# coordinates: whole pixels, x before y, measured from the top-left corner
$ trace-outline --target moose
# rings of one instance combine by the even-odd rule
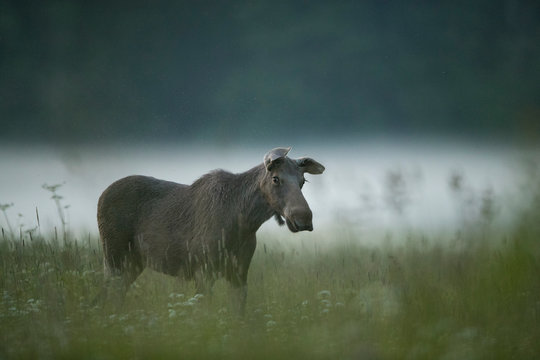
[[[197,292],[205,294],[217,278],[224,277],[236,292],[238,312],[243,315],[247,297],[247,281],[248,269],[256,247],[256,232],[263,223],[273,216],[281,226],[286,223],[291,232],[313,231],[312,212],[301,191],[305,182],[304,173],[322,174],[326,167],[308,157],[293,159],[286,157],[291,148],[276,148],[265,154],[263,163],[237,175],[223,170],[215,170],[201,177],[190,186],[145,176],[129,176],[112,183],[101,195],[98,202],[97,218],[104,255],[104,264],[108,278],[114,277],[120,280],[123,295],[146,267],[167,274],[195,281]]]

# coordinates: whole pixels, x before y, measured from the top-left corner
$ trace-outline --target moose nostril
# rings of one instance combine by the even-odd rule
[[[303,230],[312,231],[313,229],[313,227],[311,222],[307,223],[303,223],[296,221],[294,223],[298,231],[305,231]]]
[[[299,227],[301,229],[299,230],[303,230],[312,231],[313,229],[312,223],[311,221],[308,223],[306,223]]]

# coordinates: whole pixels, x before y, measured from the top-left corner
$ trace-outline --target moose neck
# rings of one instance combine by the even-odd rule
[[[237,189],[241,189],[242,193],[239,195],[241,199],[241,204],[240,208],[242,221],[246,227],[253,231],[257,231],[260,226],[272,216],[274,212],[266,200],[260,188],[260,183],[265,173],[265,167],[261,164],[243,173],[237,175],[239,183]]]

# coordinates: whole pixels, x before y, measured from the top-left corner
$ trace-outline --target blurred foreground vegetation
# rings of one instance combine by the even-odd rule
[[[539,202],[533,203],[533,209],[523,213],[519,222],[503,232],[462,230],[444,241],[412,232],[395,241],[383,241],[378,245],[367,245],[353,233],[339,232],[299,237],[283,232],[280,238],[267,235],[261,238],[250,270],[248,305],[245,318],[240,319],[232,312],[227,283],[219,281],[211,298],[197,295],[193,284],[147,270],[129,291],[125,305],[120,309],[90,305],[103,283],[102,255],[97,238],[74,239],[57,235],[41,236],[35,232],[28,232],[14,239],[8,231],[3,231],[0,246],[0,358],[139,358],[279,358],[389,358],[421,359],[534,358],[540,353],[540,248]]]

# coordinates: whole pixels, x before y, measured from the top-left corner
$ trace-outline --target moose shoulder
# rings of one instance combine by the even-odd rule
[[[280,224],[286,223],[291,232],[313,230],[312,213],[301,191],[305,173],[321,174],[325,167],[311,158],[292,159],[286,156],[291,148],[276,148],[265,154],[263,163],[243,173],[235,174],[220,170],[214,171],[202,176],[190,186],[143,176],[131,176],[116,181],[105,190],[99,199],[97,216],[100,235],[104,251],[107,274],[121,277],[124,293],[146,266],[167,274],[196,280],[198,292],[203,292],[217,277],[224,276],[237,290],[239,311],[243,312],[247,294],[247,273],[256,245],[256,230],[273,215]]]

